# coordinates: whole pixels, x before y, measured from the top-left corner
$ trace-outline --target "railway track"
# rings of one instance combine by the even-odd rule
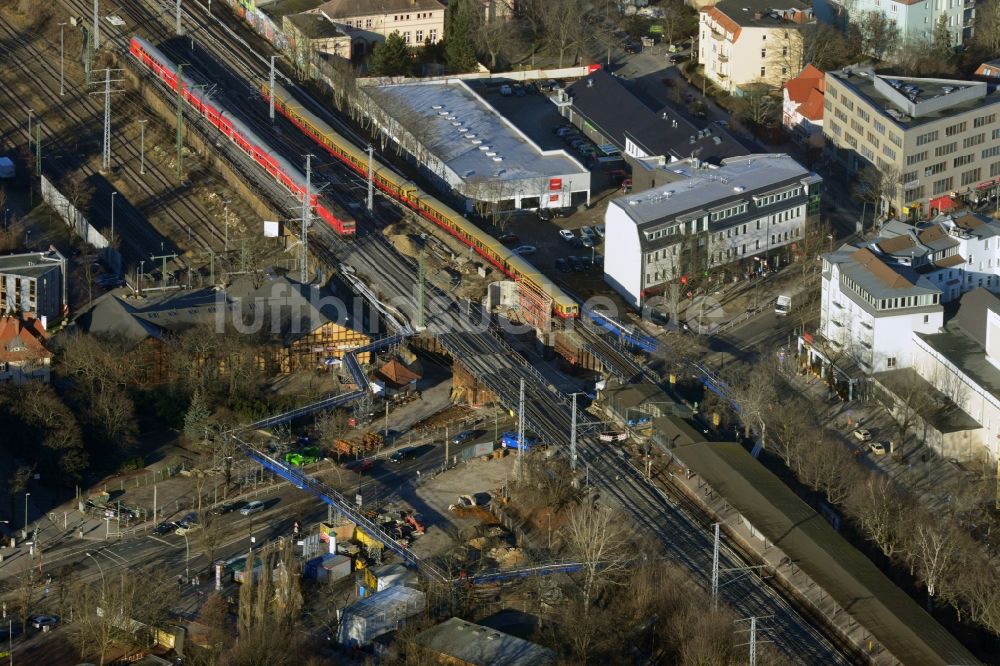
[[[429,323],[444,347],[499,397],[506,407],[517,407],[520,379],[526,380],[526,416],[529,427],[554,445],[566,446],[570,413],[569,399],[552,387],[517,354],[506,345],[493,327],[482,325],[479,308],[466,308],[439,290],[429,288],[427,308]],[[669,553],[688,568],[697,579],[704,583],[713,544],[699,522],[599,443],[586,437],[578,446],[581,462],[587,465],[592,482],[607,500],[620,505],[637,525],[655,536]],[[801,663],[829,664],[848,663],[838,651],[767,583],[749,575],[729,581],[720,594],[739,613],[747,615],[771,615],[772,638],[786,655]],[[373,220],[359,219],[359,238],[348,245],[323,226],[315,230],[311,244],[327,263],[343,262],[366,274],[383,297],[413,305],[414,266],[379,236]],[[222,44],[211,48],[213,54],[238,72],[245,71],[255,78],[263,69],[246,65],[244,69],[230,62],[237,56]],[[723,568],[745,566],[749,563],[726,547],[723,552]],[[288,142],[285,136],[280,143],[288,151],[302,144]],[[345,178],[332,187],[348,187],[348,197],[352,180]],[[589,419],[581,418],[581,426],[589,426]]]
[[[156,205],[165,221],[188,233],[189,239],[207,250],[217,238],[205,232],[195,221],[203,217],[198,209],[185,196],[176,197],[168,206],[158,202],[163,193],[175,191],[176,184],[154,160],[146,160],[146,174],[139,174],[140,151],[133,143],[121,140],[114,143],[113,151],[122,176],[144,196],[144,201],[117,205],[115,221],[122,248],[136,262],[173,245],[151,225],[140,209],[148,205]],[[42,140],[44,162],[54,165],[61,174],[78,167],[67,167],[60,157],[53,156],[51,152],[73,154],[81,136],[101,142],[103,103],[90,96],[88,91],[67,81],[67,96],[61,97],[55,92],[59,79],[58,70],[43,51],[58,51],[56,46],[45,42],[45,50],[32,45],[6,18],[0,18],[0,29],[7,33],[8,43],[17,45],[18,51],[9,60],[32,80],[41,83],[36,89],[50,109],[55,109],[73,122],[61,133],[55,132],[45,113],[38,120],[45,134]],[[119,118],[145,115],[141,102],[134,94],[115,95],[113,108]],[[13,102],[4,109],[20,108],[24,101],[14,99],[10,90],[5,88],[4,95]],[[87,176],[99,176],[86,162],[79,166]],[[11,117],[9,110],[4,113]]]

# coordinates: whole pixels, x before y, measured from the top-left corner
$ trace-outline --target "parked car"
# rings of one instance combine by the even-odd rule
[[[394,463],[398,463],[416,456],[416,447],[404,447],[391,454],[389,458],[389,462]]]
[[[460,445],[475,438],[477,435],[477,430],[467,430],[459,433],[453,437],[452,436],[451,443],[453,445]]]
[[[519,242],[519,237],[515,234],[511,232],[504,232],[497,237],[496,239],[505,244],[515,244]]]
[[[546,84],[548,86],[548,90],[553,92],[558,91],[562,89],[561,84],[557,81],[553,79],[549,79]]]
[[[524,86],[518,84],[513,85],[513,91],[514,95],[518,97],[522,97],[526,96],[526,92]]]
[[[124,281],[121,276],[110,274],[104,274],[99,276],[95,279],[95,283],[99,286],[106,288],[116,288],[124,285]]]
[[[669,56],[669,62],[673,63],[677,63],[682,62],[686,60],[690,57],[688,54],[679,53],[673,54]]]
[[[60,620],[59,616],[49,615],[40,615],[32,617],[30,625],[36,629],[42,629],[52,627],[58,624]]]
[[[179,536],[184,536],[187,534],[200,528],[200,524],[196,522],[189,523],[180,523],[178,527],[174,532]]]
[[[263,501],[255,500],[250,502],[240,510],[240,514],[244,516],[249,516],[256,513],[261,512],[265,509],[266,506]]]
[[[243,505],[243,501],[227,501],[212,511],[217,515],[221,515],[231,513],[240,509]]]
[[[538,219],[543,222],[547,222],[551,221],[552,217],[552,212],[548,209],[544,208],[540,208],[537,212]]]
[[[587,269],[588,260],[586,258],[578,256],[571,256],[567,258],[569,262],[575,272],[581,272]]]
[[[179,527],[178,523],[174,522],[161,522],[152,530],[152,534],[157,535],[165,535],[174,532]]]
[[[582,247],[589,249],[594,247],[594,238],[591,236],[585,236],[587,235],[581,237]]]
[[[575,132],[577,131],[576,128],[571,125],[562,125],[557,127],[553,130],[556,135],[562,137],[568,133]]]
[[[713,123],[722,128],[727,128],[730,126],[729,125],[728,121],[724,120],[717,120]]]
[[[580,229],[581,235],[593,238],[595,234],[593,230],[590,226],[584,226]]]
[[[563,229],[558,232],[561,238],[566,241],[572,241],[576,237],[573,231],[567,229]]]
[[[572,270],[566,258],[559,257],[555,261],[555,268],[560,272],[564,273],[568,273]]]
[[[605,236],[605,228],[603,223],[595,226],[594,230],[597,236],[602,240]]]
[[[523,245],[515,248],[513,252],[521,256],[529,256],[535,254],[537,251],[537,247],[530,245]]]
[[[513,94],[513,90],[511,86],[504,84],[506,85],[501,85],[499,89],[499,93],[503,96],[510,96]]]
[[[854,438],[861,442],[868,442],[872,440],[872,435],[870,431],[866,429],[862,428],[858,428],[853,431]]]
[[[869,449],[874,455],[878,456],[882,456],[886,454],[891,447],[891,444],[888,442],[871,442],[869,445]]]

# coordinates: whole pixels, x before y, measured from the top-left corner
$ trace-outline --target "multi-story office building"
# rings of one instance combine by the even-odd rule
[[[671,183],[610,201],[606,214],[605,280],[633,306],[640,307],[651,296],[663,291],[669,283],[732,263],[743,262],[750,268],[764,265],[772,255],[781,253],[788,246],[803,239],[808,216],[818,209],[821,178],[782,153],[726,158],[720,168],[707,168],[697,160],[683,160],[669,164],[668,169],[677,177]]]
[[[778,91],[786,81],[800,72],[805,64],[803,28],[815,24],[811,8],[800,0],[781,0],[775,3],[761,0],[722,0],[713,5],[703,7],[699,13],[698,63],[703,66],[705,76],[726,92],[738,95],[745,93],[750,86],[762,86],[771,91]]]
[[[51,249],[46,252],[34,252],[16,255],[0,256],[0,316],[33,313],[42,321],[47,321],[48,325],[62,317],[64,307],[66,303],[66,260],[57,250]]]
[[[853,173],[869,165],[877,167],[891,186],[885,188],[885,211],[910,212],[915,210],[922,217],[954,207],[958,197],[993,187],[1000,171],[1000,95],[983,82],[883,76],[866,69],[847,68],[826,74],[823,132],[828,152]]]

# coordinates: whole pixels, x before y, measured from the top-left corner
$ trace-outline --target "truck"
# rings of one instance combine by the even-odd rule
[[[781,316],[787,315],[790,312],[792,300],[790,295],[783,295],[778,296],[775,303],[775,313]]]

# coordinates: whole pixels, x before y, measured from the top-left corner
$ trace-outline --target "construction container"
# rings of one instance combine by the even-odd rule
[[[365,587],[369,594],[382,591],[392,586],[401,585],[415,584],[419,581],[416,573],[401,564],[396,563],[367,568],[364,575]]]
[[[474,445],[462,450],[460,454],[461,460],[466,461],[476,458],[490,455],[494,448],[494,442],[483,442]]]
[[[350,575],[353,569],[351,558],[344,555],[327,554],[309,560],[304,564],[303,575],[308,578],[322,582],[339,580]]]
[[[407,587],[397,585],[376,593],[341,610],[337,635],[337,641],[347,648],[363,647],[368,645],[377,637],[400,628],[407,619],[422,613],[425,607],[425,596],[423,592]]]
[[[360,527],[356,527],[353,531],[353,540],[366,546],[382,549],[383,548],[383,544],[363,531]]]

